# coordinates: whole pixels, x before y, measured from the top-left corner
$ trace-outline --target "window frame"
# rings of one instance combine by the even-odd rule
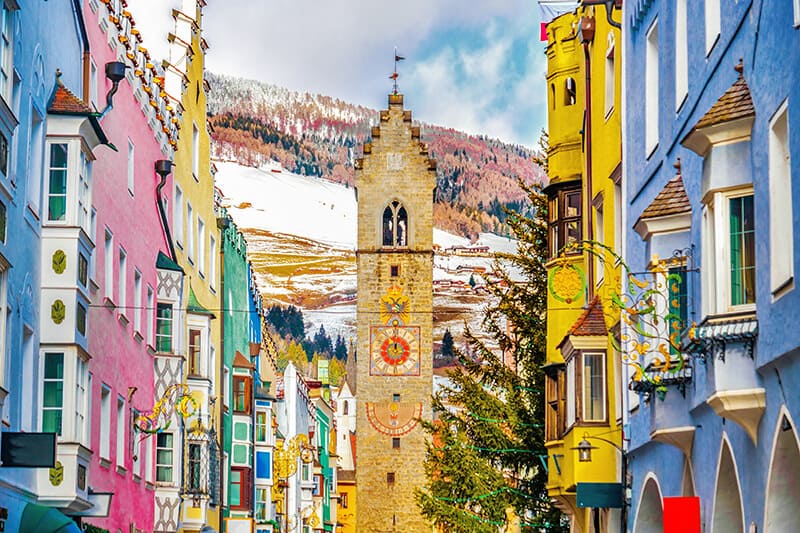
[[[118,254],[118,276],[119,280],[118,285],[118,298],[117,305],[119,314],[124,317],[127,317],[127,256],[127,252],[124,247],[120,246]]]
[[[187,339],[187,373],[189,376],[200,377],[204,376],[202,363],[203,341],[202,327],[189,327]],[[193,338],[196,338],[197,343],[193,345]]]
[[[187,446],[187,452],[186,487],[191,491],[199,491],[203,489],[203,480],[202,461],[203,455],[202,444],[197,442],[190,442]]]
[[[688,97],[688,35],[687,0],[676,0],[675,9],[675,42],[674,46],[675,52],[675,106],[676,112],[680,110]]]
[[[174,459],[175,455],[174,450],[175,434],[172,432],[163,432],[156,435],[156,459],[155,463],[156,469],[156,482],[159,484],[170,484],[174,483],[174,474],[175,470]],[[169,453],[169,462],[161,462],[159,452]],[[171,439],[169,443],[162,446],[159,442],[160,437],[168,437]],[[160,479],[159,472],[169,473],[169,479]]]
[[[608,404],[607,367],[606,354],[600,351],[594,352],[587,351],[579,353],[581,364],[576,377],[580,382],[581,399],[580,420],[581,424],[587,424],[606,423],[608,420]],[[600,387],[601,396],[599,400],[602,411],[602,417],[598,418],[589,418],[587,414],[587,407],[594,397],[591,389],[593,384],[592,375],[587,381],[586,370],[586,361],[587,357],[597,357],[601,364]],[[590,394],[587,395],[587,383],[588,385]]]
[[[47,212],[45,218],[47,224],[55,224],[68,225],[70,216],[69,209],[69,194],[70,188],[69,184],[70,180],[69,163],[70,141],[62,139],[58,141],[48,140],[47,144],[46,157],[47,178],[45,182],[46,184],[46,204]],[[63,146],[65,157],[64,166],[53,167],[53,150],[58,146]],[[63,172],[63,192],[55,193],[52,192],[54,176],[54,171]],[[53,218],[54,211],[51,204],[55,198],[63,198],[63,211],[58,218]]]
[[[550,259],[557,258],[567,244],[566,240],[569,233],[567,229],[570,224],[577,223],[578,236],[575,242],[582,243],[583,235],[583,190],[580,182],[576,182],[561,188],[548,195],[548,250]],[[576,194],[578,198],[578,215],[565,216],[565,211],[567,204],[566,199]],[[563,253],[568,256],[582,254],[579,247]],[[556,208],[556,214],[552,213],[554,204]],[[554,235],[557,240],[554,241]]]
[[[135,146],[130,137],[127,140],[127,186],[129,194],[133,197],[135,190]]]
[[[184,238],[183,201],[183,191],[177,183],[175,185],[175,200],[173,204],[173,221],[175,229],[175,241],[178,246],[182,248],[182,242]]]
[[[705,42],[705,48],[706,56],[710,55],[719,40],[721,33],[721,2],[718,0],[704,0],[704,20]]]
[[[228,503],[231,510],[249,510],[250,504],[250,469],[245,467],[239,467],[235,466],[230,468],[230,482]],[[233,488],[234,485],[238,485],[239,489],[239,499],[238,503],[234,503],[232,498]],[[239,482],[234,481],[234,473],[239,474]]]
[[[770,235],[770,288],[773,298],[777,299],[793,287],[794,277],[794,228],[791,223],[787,229],[785,222],[793,220],[791,149],[791,130],[788,109],[788,99],[784,99],[769,121],[769,213]],[[795,0],[796,18],[800,7],[800,0]],[[788,239],[786,232],[790,233]]]
[[[99,456],[101,460],[110,461],[111,445],[110,447],[111,423],[111,388],[102,383],[101,388],[100,423],[99,442]]]
[[[605,54],[605,74],[604,113],[606,120],[613,112],[615,107],[616,87],[616,79],[615,75],[616,67],[616,59],[615,55],[616,47],[615,38],[613,30],[609,30],[607,38],[607,46]]]
[[[408,248],[409,244],[409,218],[408,211],[404,204],[398,200],[393,200],[383,208],[381,216],[381,248],[402,249]]]
[[[115,464],[118,469],[124,469],[125,467],[126,433],[127,426],[126,421],[126,403],[124,398],[122,395],[118,395],[116,405],[117,409],[116,428],[116,445]]]
[[[174,313],[174,308],[173,303],[157,301],[156,306],[156,313],[155,320],[156,324],[155,329],[155,339],[154,339],[156,351],[160,353],[174,353],[174,322],[175,318]],[[168,333],[160,333],[161,328],[161,324],[169,324],[169,329]],[[168,351],[163,351],[162,349],[163,345],[160,339],[168,339]],[[159,315],[162,309],[165,310],[169,310],[169,317],[159,316]]]
[[[649,159],[656,150],[659,143],[659,110],[660,102],[659,95],[660,91],[659,84],[659,49],[658,38],[659,34],[658,19],[655,19],[646,32],[645,45],[645,96],[644,100],[645,110],[645,133],[644,137],[645,145],[645,157]]]
[[[233,403],[232,407],[234,413],[249,414],[251,410],[251,379],[246,376],[238,375],[234,374],[232,378],[232,387]],[[242,396],[243,406],[239,404],[240,394]],[[239,388],[243,385],[243,389]]]
[[[266,411],[261,410],[257,410],[255,418],[255,428],[254,441],[259,444],[267,443],[269,434],[268,430],[269,418]]]
[[[65,434],[65,422],[64,418],[65,404],[65,393],[68,383],[66,378],[67,372],[66,366],[67,360],[67,354],[63,351],[45,351],[42,360],[42,389],[41,426],[43,432],[55,432],[58,437],[63,437]],[[48,360],[56,357],[60,357],[60,376],[57,375],[48,377]],[[60,385],[60,392],[58,392],[59,405],[48,405],[47,396],[48,385],[54,385],[57,391]],[[49,412],[58,413],[58,418],[54,422],[56,426],[51,426],[47,416]]]

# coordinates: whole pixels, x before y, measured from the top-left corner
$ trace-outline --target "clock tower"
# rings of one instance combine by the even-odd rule
[[[429,159],[426,146],[420,141],[420,129],[412,126],[411,112],[403,109],[403,95],[389,94],[388,110],[380,111],[380,124],[372,129],[372,142],[364,145],[364,158],[356,161],[355,182],[358,203],[357,392],[358,398],[356,476],[357,504],[356,530],[363,533],[424,531],[431,528],[420,514],[414,498],[414,490],[424,485],[425,435],[417,420],[431,418],[430,398],[432,394],[433,198],[436,181],[435,161]]]

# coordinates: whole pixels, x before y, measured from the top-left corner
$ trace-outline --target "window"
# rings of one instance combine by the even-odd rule
[[[96,209],[92,208],[90,218],[90,238],[93,244],[97,244],[97,214]],[[96,281],[96,251],[92,251],[89,260],[89,275],[91,280]]]
[[[91,182],[89,162],[82,150],[80,153],[80,164],[78,178],[78,218],[77,222],[87,235],[90,231],[90,193]]]
[[[44,362],[44,378],[43,395],[42,432],[53,432],[62,436],[62,427],[64,395],[64,353],[45,353]]]
[[[234,396],[233,401],[234,405],[233,406],[235,412],[240,412],[249,413],[250,409],[250,382],[249,378],[238,376],[233,376],[233,392]]]
[[[582,376],[583,385],[582,396],[583,409],[582,410],[582,421],[586,422],[599,421],[604,421],[606,417],[605,360],[605,354],[596,354],[584,353],[582,356],[583,361]]]
[[[266,522],[268,519],[268,515],[267,510],[269,501],[268,496],[268,492],[266,488],[256,488],[255,495],[255,520],[258,522]]]
[[[117,467],[124,467],[125,459],[125,439],[127,424],[126,426],[125,411],[125,399],[120,395],[117,400],[116,441],[116,463]]]
[[[721,23],[720,0],[705,0],[705,32],[706,54],[709,54],[718,40],[720,33]]]
[[[217,259],[217,246],[215,238],[213,235],[209,235],[209,284],[212,289],[214,288],[216,279],[217,271],[216,265]]]
[[[127,258],[127,252],[120,246],[119,253],[119,265],[118,269],[119,281],[118,307],[120,308],[120,313],[124,315],[126,314],[126,280]]]
[[[676,110],[680,108],[688,95],[688,45],[687,22],[687,0],[676,0],[675,17],[676,15],[675,30],[675,103]]]
[[[65,143],[54,143],[50,145],[49,159],[48,186],[48,221],[66,221],[67,193],[67,177],[68,145]]]
[[[392,485],[395,483],[395,473],[393,472],[387,472],[386,476],[387,482],[387,484]]]
[[[188,354],[189,358],[188,363],[188,374],[197,376],[201,375],[201,331],[198,329],[189,329],[189,335]]]
[[[554,373],[546,376],[545,388],[547,405],[545,425],[546,433],[546,440],[559,440],[564,431],[564,424],[565,406],[562,400],[565,396],[564,385],[564,370],[555,370]]]
[[[200,137],[199,130],[197,124],[193,123],[192,128],[192,172],[195,179],[199,181],[199,151]]]
[[[104,385],[101,390],[101,398],[100,443],[100,458],[107,460],[110,458],[110,438],[111,408],[110,400],[111,396],[111,392],[109,388]]]
[[[604,112],[607,117],[614,108],[615,92],[615,40],[613,31],[609,31],[607,39],[607,45],[605,61],[605,107]]]
[[[127,185],[129,193],[133,196],[134,192],[135,180],[135,147],[131,139],[129,137],[128,140],[127,165]]]
[[[771,121],[769,140],[769,181],[770,203],[769,209],[770,227],[770,286],[773,293],[777,293],[788,286],[793,278],[794,249],[793,251],[794,233],[792,206],[792,182],[789,143],[789,136],[787,102],[785,100]]]
[[[668,275],[666,285],[666,289],[668,292],[668,314],[671,318],[668,325],[669,338],[671,339],[670,348],[670,353],[674,355],[678,355],[678,350],[673,346],[680,343],[681,336],[688,323],[688,299],[686,279],[686,270],[682,267],[677,267],[668,269]]]
[[[78,257],[77,279],[81,286],[86,287],[88,283],[88,276],[89,264],[87,259],[85,255],[79,252]]]
[[[800,26],[800,0],[793,0],[794,8],[794,26],[796,27]]]
[[[187,487],[188,489],[198,491],[202,489],[201,464],[201,445],[196,443],[188,444]]]
[[[571,246],[581,242],[582,238],[581,218],[582,208],[582,196],[580,184],[566,189],[562,189],[554,193],[549,200],[549,247],[551,257],[555,257],[567,246],[565,253],[571,254],[580,253],[580,249]]]
[[[573,358],[566,363],[566,386],[567,390],[566,415],[566,428],[571,427],[576,422],[576,387],[575,378],[576,374],[575,370],[576,358]]]
[[[89,88],[90,92],[90,105],[95,109],[97,109],[98,98],[97,97],[98,81],[97,68],[95,63],[93,59],[90,59],[90,84]]]
[[[136,435],[131,435],[133,448],[132,453],[132,472],[134,476],[141,477],[141,456],[140,458],[141,450],[141,438],[136,438]],[[140,414],[138,410],[132,410],[132,420],[136,420]]]
[[[655,149],[658,143],[659,100],[658,43],[658,26],[656,20],[649,30],[646,37],[645,92],[645,154],[648,158]]]
[[[87,328],[87,310],[86,306],[82,303],[78,301],[76,308],[76,329],[81,336],[85,337]]]
[[[173,213],[175,232],[175,239],[178,244],[184,239],[183,222],[183,193],[180,187],[176,183],[175,190],[175,199],[173,207]]]
[[[267,440],[267,416],[266,412],[258,411],[256,415],[255,440],[260,443],[265,443]]]
[[[348,508],[348,494],[346,493],[341,493],[340,496],[340,504],[342,508]]]
[[[133,311],[134,317],[134,331],[141,334],[142,329],[141,325],[142,289],[142,274],[138,269],[134,269],[134,307]]]
[[[396,403],[399,402],[400,402],[400,394],[398,393],[394,393],[393,395],[393,399],[392,401]]]
[[[144,467],[145,471],[144,477],[146,482],[151,483],[153,482],[153,467],[152,463],[153,451],[153,443],[155,439],[151,438],[147,438],[145,441],[145,463]]]
[[[204,277],[205,265],[205,226],[204,221],[198,217],[197,222],[197,259],[198,271],[201,277]]]
[[[155,307],[154,290],[148,283],[147,290],[147,299],[146,304],[147,308],[146,317],[146,343],[152,346],[154,342],[153,335],[153,330]]]
[[[187,202],[187,226],[186,231],[187,237],[187,250],[188,258],[193,264],[194,260],[194,242],[193,219],[193,209],[190,203]]]
[[[113,273],[113,234],[106,228],[105,232],[104,255],[104,289],[105,297],[111,300],[113,297],[113,284],[114,280]]]
[[[570,106],[575,104],[577,100],[577,92],[576,83],[574,79],[568,76],[565,81],[564,106]]]
[[[229,394],[230,388],[230,371],[227,366],[223,365],[222,391],[223,395],[223,407],[227,410],[230,400]]]
[[[162,483],[172,483],[173,479],[173,441],[174,437],[172,433],[160,433],[156,435],[156,481]]]
[[[399,265],[391,265],[390,268],[390,276],[393,277],[398,277],[400,268]]]
[[[43,119],[34,108],[31,109],[30,140],[28,158],[30,162],[30,170],[27,185],[27,204],[34,214],[38,214],[40,206],[41,196],[42,170],[44,130],[44,123]]]
[[[3,1],[2,14],[2,20],[0,23],[0,95],[4,98],[6,102],[11,102],[11,92],[13,61],[13,50],[12,46],[14,13]]]
[[[555,84],[551,83],[550,88],[551,108],[554,109],[556,108],[556,93]]]
[[[735,306],[755,303],[755,235],[754,226],[753,195],[729,198],[730,222],[730,305]]]
[[[392,440],[392,448],[395,449],[399,449],[400,447],[400,438],[398,437],[393,437]]]
[[[405,209],[398,201],[394,201],[385,208],[383,215],[383,246],[396,247],[403,247],[407,246],[407,233],[408,217]]]
[[[349,413],[349,402],[346,400],[344,400],[343,403],[343,415],[348,415]]]
[[[173,309],[172,304],[159,302],[157,305],[156,320],[156,351],[163,353],[172,353],[173,349]]]
[[[605,243],[605,232],[603,208],[603,204],[600,203],[595,205],[595,217],[594,240],[601,244],[601,245]],[[598,285],[603,282],[605,261],[604,263],[605,252],[594,256],[596,284]]]
[[[6,357],[8,357],[6,346],[7,335],[6,326],[6,321],[2,318],[7,316],[7,282],[9,265],[0,253],[0,386],[4,386],[7,390],[11,388],[6,383]],[[23,349],[23,360],[26,360],[25,356],[28,352]],[[3,410],[0,408],[0,419],[3,415]],[[34,359],[31,353],[30,360]],[[25,341],[23,341],[23,348],[25,345]],[[32,341],[30,345],[32,348]]]
[[[233,467],[230,473],[230,481],[229,504],[231,508],[245,508],[249,507],[249,474],[248,469]]]

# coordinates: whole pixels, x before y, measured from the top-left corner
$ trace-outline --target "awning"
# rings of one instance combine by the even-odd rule
[[[69,517],[65,515],[55,508],[36,504],[28,503],[23,511],[20,526],[19,533],[81,533],[80,529],[74,521]]]

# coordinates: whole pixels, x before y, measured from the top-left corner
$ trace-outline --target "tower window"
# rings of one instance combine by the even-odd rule
[[[399,202],[394,201],[386,207],[383,213],[383,246],[394,247],[403,247],[407,246],[407,235],[408,219],[406,210]]]
[[[393,402],[397,403],[398,402],[400,401],[400,395],[399,393],[395,393],[394,395],[393,393]]]
[[[398,277],[400,268],[398,265],[391,265],[390,268],[390,276],[393,277]]]
[[[393,437],[392,440],[392,448],[395,449],[399,449],[400,447],[400,438],[398,437]]]
[[[576,84],[574,78],[568,77],[565,81],[565,87],[564,104],[567,106],[574,105],[576,102],[576,97],[577,93]]]
[[[387,472],[386,476],[387,482],[387,484],[392,485],[395,483],[395,473],[393,472]]]

